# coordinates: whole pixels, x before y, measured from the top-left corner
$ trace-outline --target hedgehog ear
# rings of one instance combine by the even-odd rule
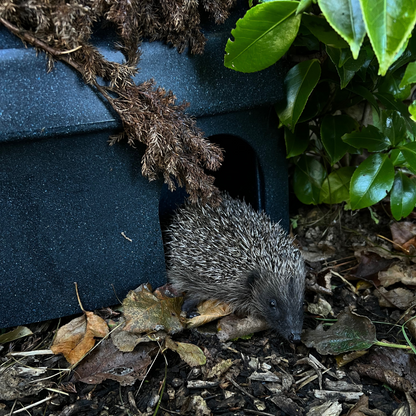
[[[248,274],[246,279],[246,283],[247,287],[251,288],[255,286],[256,282],[261,278],[260,276],[260,272],[256,269],[252,269]]]

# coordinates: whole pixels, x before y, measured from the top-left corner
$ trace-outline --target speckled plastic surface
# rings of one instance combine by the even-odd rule
[[[108,132],[55,139],[1,144],[0,149],[0,211],[0,266],[1,280],[0,327],[37,321],[75,313],[80,310],[76,299],[74,282],[77,282],[84,307],[88,310],[118,303],[115,293],[121,297],[144,281],[150,281],[155,287],[164,281],[163,249],[157,208],[161,183],[148,183],[140,174],[140,161],[135,152],[123,145],[110,147],[106,143]]]
[[[8,33],[4,27],[0,27],[0,53],[0,73],[7,76],[1,80],[0,111],[0,129],[3,133],[0,141],[23,139],[29,137],[43,137],[89,131],[99,131],[105,128],[119,127],[119,120],[107,103],[70,68],[58,61],[50,73],[46,73],[46,59],[44,54],[37,54],[33,48],[24,48],[22,42]],[[230,35],[230,31],[241,11],[237,11],[235,16],[211,35],[206,33],[208,39],[204,55],[193,56],[186,53],[180,54],[174,49],[159,42],[143,43],[139,74],[135,77],[138,83],[154,77],[156,84],[174,92],[179,102],[185,100],[191,103],[189,112],[197,117],[202,115],[232,112],[237,110],[255,108],[261,105],[276,103],[282,96],[282,80],[284,76],[280,66],[273,66],[261,72],[245,74],[225,68],[223,64],[223,55],[226,42]],[[109,40],[98,35],[95,42],[103,56],[121,63],[122,54],[111,49],[114,39]]]
[[[165,283],[165,264],[159,216],[159,200],[163,211],[172,195],[164,191],[160,200],[162,185],[160,181],[149,183],[140,173],[141,149],[134,150],[121,144],[110,147],[107,142],[109,135],[120,126],[119,120],[107,103],[71,69],[58,61],[53,72],[47,73],[45,58],[0,27],[0,192],[0,328],[50,319],[80,312],[73,284],[77,282],[84,307],[89,310],[118,303],[115,292],[120,299],[141,283],[150,281],[155,287]],[[232,148],[226,146],[236,136],[246,141],[253,157],[252,179],[242,184],[236,169],[219,171],[219,183],[249,197],[257,208],[264,209],[276,220],[282,219],[287,226],[287,176],[283,143],[279,138],[273,110],[267,106],[282,97],[282,73],[276,66],[255,74],[240,74],[223,67],[223,51],[231,29],[242,12],[237,10],[226,26],[208,28],[206,53],[202,56],[179,55],[174,49],[159,43],[144,43],[137,83],[153,77],[157,84],[174,91],[178,99],[191,102],[190,112],[198,118],[197,123],[208,136],[220,137],[231,159]],[[101,52],[110,59],[121,61],[121,55],[112,49],[113,40],[98,32],[95,41]],[[235,164],[239,164],[239,157],[234,157]],[[246,166],[238,166],[243,173]]]

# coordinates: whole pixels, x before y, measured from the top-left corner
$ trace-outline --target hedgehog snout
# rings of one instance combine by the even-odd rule
[[[293,332],[289,335],[288,340],[289,342],[295,344],[300,344],[301,340],[301,336],[300,332]]]

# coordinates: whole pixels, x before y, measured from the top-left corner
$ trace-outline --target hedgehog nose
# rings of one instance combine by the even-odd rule
[[[301,340],[301,336],[300,333],[291,333],[289,337],[289,341],[290,343],[299,344]]]

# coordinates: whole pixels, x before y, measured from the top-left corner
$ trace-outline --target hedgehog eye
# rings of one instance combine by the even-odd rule
[[[272,299],[271,301],[270,299],[269,305],[272,309],[276,309],[277,305],[277,304],[276,300]]]

